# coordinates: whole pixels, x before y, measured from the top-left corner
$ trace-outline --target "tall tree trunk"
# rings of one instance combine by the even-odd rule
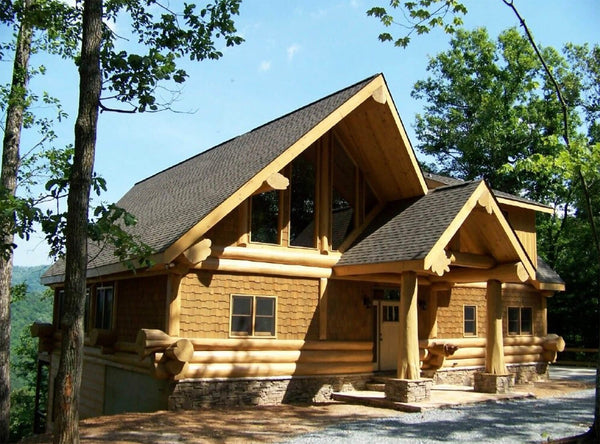
[[[546,62],[537,45],[529,28],[515,6],[512,0],[501,0],[512,9],[524,30],[527,37],[553,86],[560,104],[563,117],[563,139],[568,152],[573,153],[569,135],[569,119],[568,108],[561,92],[561,88]],[[590,189],[581,168],[577,168],[577,177],[583,193],[585,207],[595,250],[599,273],[600,273],[600,236],[596,224]],[[600,354],[599,352],[597,358],[596,381],[595,403],[594,412],[594,419],[591,429],[583,436],[590,442],[600,442]],[[598,315],[600,316],[600,295],[598,295],[597,304]],[[600,333],[600,322],[598,326]]]
[[[18,169],[20,160],[20,142],[28,79],[28,68],[32,37],[32,30],[26,18],[22,18],[17,38],[10,96],[7,111],[2,157],[2,167],[0,175],[0,182],[3,198],[9,198],[15,195]],[[0,442],[7,442],[9,437],[10,415],[10,337],[11,333],[10,316],[10,294],[13,264],[12,259],[12,246],[5,253],[0,255]],[[11,246],[14,241],[14,227],[15,221],[13,216],[7,220],[3,220],[1,229],[3,246]],[[30,0],[25,0],[25,13],[30,5]]]
[[[94,162],[99,102],[101,87],[100,52],[102,37],[103,0],[84,0],[83,11],[82,49],[79,71],[80,77],[78,117],[75,126],[75,150],[69,185],[66,239],[65,310],[61,323],[62,337],[61,355],[58,372],[55,382],[55,410],[56,416],[54,442],[68,444],[79,442],[79,394],[81,382],[84,332],[83,325],[86,287],[87,251],[87,232],[90,188]]]

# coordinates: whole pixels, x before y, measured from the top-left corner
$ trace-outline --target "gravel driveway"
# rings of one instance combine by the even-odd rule
[[[472,405],[444,409],[432,410],[417,414],[403,414],[393,417],[336,424],[320,431],[299,436],[287,442],[296,443],[374,442],[417,443],[461,442],[474,443],[509,443],[540,442],[580,434],[586,431],[593,420],[594,398],[594,390],[583,390],[560,397],[553,398],[520,400]],[[551,377],[555,379],[566,377],[588,381],[594,381],[595,369],[557,369],[552,370]]]

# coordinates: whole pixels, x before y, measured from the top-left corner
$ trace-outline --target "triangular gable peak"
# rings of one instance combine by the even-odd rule
[[[342,257],[335,268],[335,276],[349,278],[368,275],[383,280],[403,271],[417,271],[425,276],[432,282],[440,281],[455,282],[477,282],[495,279],[505,282],[535,282],[536,271],[530,259],[503,214],[492,192],[485,183],[481,181],[439,188],[421,198],[390,205],[368,231]]]
[[[184,252],[193,255],[195,260],[203,255],[203,236],[249,197],[261,190],[286,187],[285,179],[278,174],[284,167],[328,133],[339,140],[363,172],[365,178],[381,202],[427,194],[427,187],[382,74],[364,80],[301,108],[167,169],[138,183],[119,201],[118,205],[136,216],[138,223],[130,229],[131,233],[158,253],[152,258],[158,267],[171,263]],[[96,256],[88,271],[88,276],[99,276],[126,270],[106,247]],[[46,273],[45,282],[60,282],[64,273],[64,265],[60,260]]]
[[[297,157],[327,133],[330,132],[341,141],[354,161],[359,165],[367,181],[373,188],[381,202],[424,195],[428,190],[414,153],[394,104],[383,75],[379,74],[370,80],[354,94],[338,106],[256,173],[243,185],[230,195],[164,251],[162,262],[169,263],[196,243],[209,230],[246,199],[259,191],[271,188],[281,189],[269,184],[273,181],[278,181],[283,184],[285,180],[278,174]],[[318,107],[321,102],[337,95],[335,94],[281,118],[293,120],[299,111],[306,113],[313,107]],[[270,123],[253,131],[269,128]]]

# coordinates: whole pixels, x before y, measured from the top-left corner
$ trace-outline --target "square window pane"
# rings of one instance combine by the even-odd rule
[[[269,335],[274,336],[275,334],[274,328],[275,324],[273,317],[257,317],[255,321],[255,335]]]
[[[274,298],[268,298],[256,297],[256,316],[274,316]]]
[[[232,315],[241,315],[252,316],[252,297],[246,296],[233,296],[233,300]]]
[[[241,335],[239,334],[247,335],[251,335],[252,331],[251,318],[250,316],[232,316],[231,328],[232,334]]]

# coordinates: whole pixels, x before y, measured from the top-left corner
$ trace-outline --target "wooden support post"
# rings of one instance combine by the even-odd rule
[[[319,340],[327,340],[327,290],[328,278],[320,278],[319,293]]]
[[[487,283],[486,297],[487,301],[487,326],[486,349],[486,373],[498,375],[504,375],[508,374],[505,364],[503,344],[502,323],[502,315],[503,311],[502,300],[502,285],[500,281],[490,279]]]
[[[319,196],[317,200],[318,204],[318,225],[319,247],[322,253],[326,253],[330,252],[331,220],[332,168],[331,169],[332,143],[332,138],[330,133],[326,133],[321,140],[319,153],[320,157],[320,173],[318,183]]]
[[[237,246],[244,246],[248,245],[249,241],[249,229],[250,231],[249,217],[250,207],[249,203],[250,199],[246,199],[238,206],[238,235]]]
[[[181,298],[179,292],[180,285],[183,275],[174,273],[168,275],[167,286],[167,295],[166,330],[169,335],[177,337],[180,333]]]
[[[418,338],[418,325],[417,302],[418,285],[416,272],[412,271],[402,272],[401,281],[400,314],[400,331],[398,353],[398,358],[397,377],[400,379],[420,379],[419,345]]]

